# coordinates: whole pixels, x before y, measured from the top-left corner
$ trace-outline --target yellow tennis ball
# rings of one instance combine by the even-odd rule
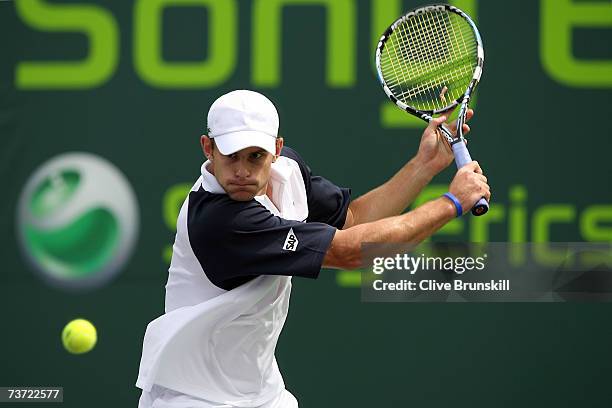
[[[74,354],[80,354],[88,352],[95,346],[97,339],[97,332],[92,323],[84,319],[75,319],[68,323],[64,328],[62,332],[62,342],[67,351]]]

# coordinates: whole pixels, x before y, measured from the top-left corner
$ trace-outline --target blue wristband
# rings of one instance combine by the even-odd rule
[[[442,195],[446,197],[452,201],[456,209],[457,215],[457,217],[461,217],[463,214],[463,209],[459,201],[452,193],[448,192]]]

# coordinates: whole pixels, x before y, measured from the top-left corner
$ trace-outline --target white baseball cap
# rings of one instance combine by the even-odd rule
[[[278,133],[279,121],[277,110],[271,101],[262,94],[247,90],[236,90],[223,95],[216,100],[210,107],[207,118],[208,136],[213,139],[220,152],[224,155],[229,155],[248,147],[258,146],[273,154],[276,154],[276,141]]]

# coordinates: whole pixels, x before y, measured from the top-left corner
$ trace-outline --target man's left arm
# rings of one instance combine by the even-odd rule
[[[422,190],[432,179],[436,175],[450,164],[454,158],[450,146],[437,129],[448,117],[444,115],[431,121],[422,136],[418,152],[415,157],[403,166],[393,177],[383,184],[351,202],[348,209],[345,223],[343,229],[349,228],[356,225],[366,223],[401,214],[415,199]],[[469,109],[467,115],[467,121],[473,116],[473,110]],[[450,124],[450,130],[455,132],[456,121]],[[464,133],[469,132],[469,125],[464,125]]]

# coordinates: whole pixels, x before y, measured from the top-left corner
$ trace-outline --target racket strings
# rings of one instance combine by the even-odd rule
[[[433,100],[438,100],[438,93],[431,88],[439,79],[448,83],[462,74],[470,74],[470,69],[463,64],[459,64],[451,58],[451,52],[456,55],[460,55],[460,50],[452,41],[459,41],[455,32],[448,29],[445,18],[440,19],[440,13],[431,15],[435,18],[426,19],[423,15],[418,16],[418,20],[413,18],[414,23],[409,25],[410,34],[406,35],[406,29],[400,31],[404,38],[416,35],[417,40],[411,43],[417,45],[416,64],[411,64],[411,72],[422,78],[425,83],[413,90],[416,96],[427,90],[427,97]],[[451,64],[455,68],[444,69],[443,63]],[[436,63],[440,68],[436,70]],[[419,63],[424,60],[426,64]],[[425,26],[425,30],[419,29]],[[411,94],[405,92],[405,96]],[[449,34],[453,35],[452,40]]]
[[[423,15],[418,15],[418,24],[410,25],[411,32],[407,36],[409,37],[416,34],[419,41],[414,43],[417,45],[418,55],[417,61],[421,62],[424,61],[428,63],[426,67],[430,70],[435,69],[435,64],[443,59],[448,63],[448,53],[446,48],[448,44],[447,32],[443,31],[442,27],[435,24],[434,19],[426,19]]]
[[[473,31],[467,22],[453,13],[441,12],[432,12],[419,14],[403,21],[397,26],[388,39],[381,56],[381,72],[391,92],[403,102],[420,110],[439,110],[449,105],[453,101],[461,98],[472,78],[477,59],[477,44]]]
[[[468,57],[469,64],[462,63],[458,64],[462,69],[462,74],[468,75],[472,74],[476,64],[474,56],[477,55],[477,44],[473,36],[473,31],[465,24],[459,24],[458,29],[456,26],[459,22],[463,23],[463,20],[454,19],[450,21],[451,25],[455,24],[455,28],[448,31],[452,33],[454,41],[450,42],[453,47],[457,45],[455,52],[458,58]],[[470,36],[472,41],[466,41],[466,36]],[[447,31],[448,29],[445,19],[444,22],[444,26]],[[460,38],[461,43],[458,42]]]
[[[409,65],[412,70],[408,71],[408,75],[415,73],[412,77],[416,77],[421,76],[425,73],[432,71],[435,66],[440,66],[441,57],[445,57],[446,62],[450,64],[455,64],[462,55],[462,51],[466,50],[464,35],[461,30],[458,37],[456,29],[449,29],[446,21],[449,17],[440,19],[439,13],[429,16],[434,18],[426,19],[421,15],[409,22],[398,30],[403,40],[403,44],[399,47],[406,61],[415,63]],[[463,52],[463,56],[468,56],[473,53],[467,52]],[[451,59],[451,52],[449,52],[451,47],[455,57]],[[464,46],[460,48],[456,45],[460,41]],[[465,67],[464,63],[461,67]]]
[[[444,66],[444,61],[436,61],[441,65],[437,70],[431,58],[427,60],[429,64],[416,63],[412,70],[419,78],[411,78],[413,83],[412,86],[408,92],[404,91],[401,97],[410,98],[424,99],[425,101],[434,102],[433,106],[427,106],[430,108],[440,108],[446,104],[446,99],[443,94],[450,85],[451,91],[448,96],[453,99],[460,97],[456,93],[463,90],[465,83],[458,86],[455,84],[459,78],[470,74],[470,69],[466,68],[464,64],[457,65],[456,62],[450,66]],[[433,59],[438,59],[444,55],[448,55],[447,51],[444,53],[438,53],[433,55]],[[429,71],[421,72],[418,67],[422,67]],[[415,86],[414,83],[421,84]]]
[[[406,27],[402,30],[405,38],[411,38],[416,35],[416,41],[411,42],[415,46],[416,54],[415,68],[412,72],[423,78],[429,78],[425,85],[412,90],[403,96],[413,98],[424,93],[429,100],[437,100],[434,88],[437,77],[441,74],[437,73],[436,67],[443,65],[448,64],[449,60],[448,45],[448,34],[439,23],[439,21],[432,18],[427,18],[423,15],[419,15],[411,22],[409,21]]]
[[[401,54],[401,47],[397,43],[396,37],[394,36],[390,39],[393,44],[390,48],[395,55],[386,59],[390,62],[390,70],[386,69],[393,79],[394,84],[391,84],[392,90],[393,93],[403,99],[403,96],[399,96],[405,94],[409,90],[407,86],[408,80],[405,74],[406,70],[401,63],[402,59],[398,56],[397,52],[399,48]],[[406,84],[406,91],[402,85],[402,84]],[[401,77],[400,79],[398,73],[401,73]],[[394,93],[399,91],[399,94]]]

